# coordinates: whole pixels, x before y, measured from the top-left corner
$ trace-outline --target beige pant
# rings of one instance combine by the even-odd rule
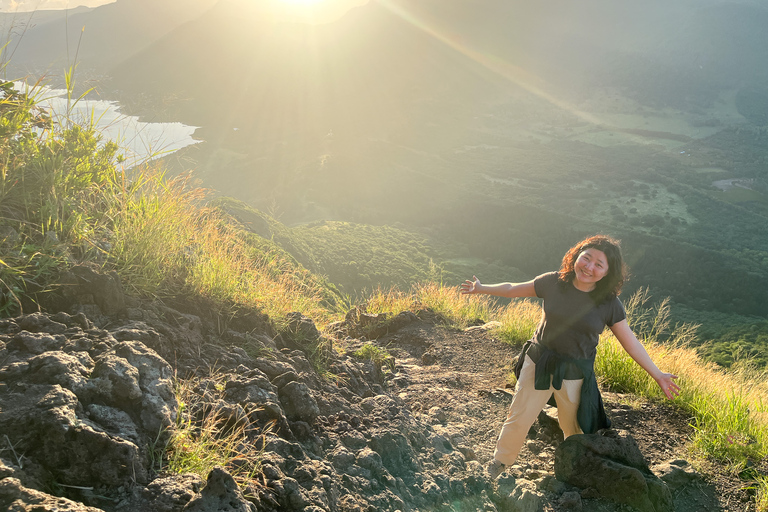
[[[561,390],[556,390],[550,385],[549,390],[537,390],[534,386],[535,364],[527,355],[517,383],[515,397],[509,408],[509,412],[500,432],[494,456],[495,459],[507,465],[514,463],[523,444],[530,428],[553,393],[557,403],[559,424],[566,438],[574,434],[583,433],[577,422],[577,412],[580,400],[580,393],[583,379],[575,380],[563,380]]]

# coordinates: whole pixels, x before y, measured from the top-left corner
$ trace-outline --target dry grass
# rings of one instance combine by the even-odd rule
[[[263,485],[261,467],[263,450],[256,447],[264,444],[257,439],[262,438],[265,432],[256,431],[247,419],[246,411],[242,411],[242,416],[234,422],[219,411],[206,409],[206,404],[200,403],[200,396],[194,389],[201,385],[201,379],[176,380],[176,396],[180,405],[176,427],[172,431],[163,455],[159,472],[168,472],[176,474],[193,473],[205,479],[216,466],[224,467],[233,477],[245,495],[254,494],[254,489]],[[212,373],[212,377],[206,382],[215,384],[215,388],[211,392],[220,394],[223,385],[221,378]]]
[[[468,296],[459,294],[456,287],[445,287],[435,283],[416,284],[410,292],[403,292],[396,289],[378,290],[365,301],[365,309],[369,314],[386,313],[392,316],[404,311],[414,311],[429,310],[441,316],[450,327],[462,329],[483,322],[495,321],[501,324],[493,331],[507,342],[518,344],[529,339],[541,314],[539,305],[529,301],[515,301],[506,306],[501,306],[488,296],[482,295]]]
[[[121,276],[137,293],[157,296],[178,295],[203,296],[220,305],[222,315],[230,315],[240,308],[258,309],[277,319],[292,311],[299,311],[320,321],[331,313],[322,304],[323,291],[308,278],[308,272],[293,268],[275,255],[255,252],[246,242],[243,234],[231,226],[221,211],[205,206],[206,190],[190,187],[186,177],[165,180],[161,173],[145,168],[126,190],[114,195],[114,245],[110,255],[116,262]]]

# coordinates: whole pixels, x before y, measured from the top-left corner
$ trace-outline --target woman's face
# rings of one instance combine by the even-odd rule
[[[608,268],[607,258],[604,252],[598,249],[592,248],[588,248],[581,252],[578,256],[574,264],[575,279],[582,285],[588,288],[593,289],[597,282],[601,280],[608,272]]]

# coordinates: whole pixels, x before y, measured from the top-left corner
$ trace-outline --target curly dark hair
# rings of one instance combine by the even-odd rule
[[[620,242],[608,236],[602,235],[595,235],[585,239],[570,248],[563,258],[559,273],[560,282],[571,283],[575,277],[574,264],[580,254],[586,249],[593,248],[601,251],[606,255],[608,266],[608,272],[596,285],[595,289],[589,293],[598,304],[612,299],[620,294],[622,286],[628,278],[628,270],[621,255]]]

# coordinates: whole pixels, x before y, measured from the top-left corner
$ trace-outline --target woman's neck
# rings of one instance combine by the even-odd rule
[[[585,292],[591,292],[596,288],[596,284],[592,283],[586,283],[580,282],[575,276],[571,282],[574,287],[580,291]]]

